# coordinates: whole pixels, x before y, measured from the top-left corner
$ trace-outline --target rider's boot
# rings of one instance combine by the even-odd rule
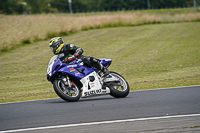
[[[91,60],[92,66],[93,66],[99,70],[100,70],[100,74],[102,72],[103,73],[102,77],[105,77],[110,73],[106,67],[105,67],[101,64],[100,63],[98,60],[92,57],[90,57],[90,62]]]
[[[101,67],[101,72],[103,73],[102,77],[107,77],[105,76],[109,75],[109,73],[110,73],[108,69],[101,64],[100,63]]]

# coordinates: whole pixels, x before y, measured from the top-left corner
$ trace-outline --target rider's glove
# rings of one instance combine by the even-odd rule
[[[74,60],[78,57],[79,57],[79,54],[75,53],[74,55],[70,57],[66,60],[63,62],[68,63]]]
[[[76,59],[74,58],[76,57],[72,56],[70,57],[66,60],[63,62],[68,63],[72,61]]]

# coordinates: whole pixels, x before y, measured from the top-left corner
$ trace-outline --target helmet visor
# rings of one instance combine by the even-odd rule
[[[55,53],[57,49],[57,47],[55,45],[54,47],[50,47],[53,53],[55,54]]]

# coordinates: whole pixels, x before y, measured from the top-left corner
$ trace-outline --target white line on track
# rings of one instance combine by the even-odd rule
[[[200,114],[191,114],[187,115],[182,115],[170,116],[154,117],[146,118],[130,119],[121,120],[105,121],[99,122],[83,123],[77,124],[61,125],[54,126],[38,127],[34,128],[18,129],[14,130],[0,131],[0,133],[5,133],[20,132],[26,131],[41,130],[48,129],[63,128],[70,127],[85,126],[95,125],[102,124],[120,123],[121,122],[131,122],[138,121],[153,120],[162,119],[177,118],[189,117],[193,117],[200,116]]]

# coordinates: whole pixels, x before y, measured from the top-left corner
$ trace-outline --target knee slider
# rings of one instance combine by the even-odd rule
[[[90,61],[93,63],[98,63],[98,60],[92,57],[91,56]]]
[[[85,64],[90,64],[90,59],[86,57],[85,58],[84,56],[83,61]]]

